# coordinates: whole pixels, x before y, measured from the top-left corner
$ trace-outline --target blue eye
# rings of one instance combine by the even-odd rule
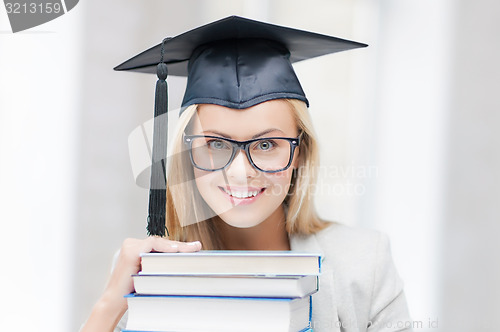
[[[228,143],[222,140],[213,139],[209,141],[207,143],[208,147],[215,150],[229,149],[230,147]]]
[[[260,141],[258,145],[257,146],[258,149],[263,150],[269,150],[273,148],[275,144],[271,141],[270,140],[266,140],[264,141]]]

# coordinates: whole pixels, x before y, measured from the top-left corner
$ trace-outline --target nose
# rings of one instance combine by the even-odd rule
[[[247,156],[244,151],[240,149],[237,153],[230,165],[226,168],[226,172],[229,177],[238,178],[249,178],[253,177],[257,175],[257,171],[251,164]]]

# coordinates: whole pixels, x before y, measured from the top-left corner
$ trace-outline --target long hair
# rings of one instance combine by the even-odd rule
[[[183,134],[192,122],[197,111],[197,105],[191,105],[182,113],[177,130],[175,134],[171,151],[173,151],[169,161],[168,175],[166,223],[170,234],[169,239],[180,241],[201,241],[204,249],[224,249],[222,240],[219,236],[215,214],[201,196],[195,184],[193,167],[191,163],[189,153],[183,141]],[[301,135],[298,164],[297,168],[293,171],[290,188],[284,202],[286,214],[286,229],[289,235],[296,234],[312,234],[326,227],[328,223],[319,219],[315,210],[311,191],[316,182],[319,157],[317,141],[307,107],[304,102],[293,99],[283,99],[289,106],[293,114],[298,130]]]

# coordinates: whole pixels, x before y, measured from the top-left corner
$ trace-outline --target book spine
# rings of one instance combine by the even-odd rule
[[[202,295],[161,295],[145,294],[131,293],[123,296],[125,299],[132,298],[173,298],[206,299],[215,299],[238,300],[243,300],[266,301],[282,301],[287,302],[302,299],[298,297],[266,297],[244,296],[224,296]]]
[[[311,326],[312,316],[312,297],[310,294],[309,299],[309,326]]]

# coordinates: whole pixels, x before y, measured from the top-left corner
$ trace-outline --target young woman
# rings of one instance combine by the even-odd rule
[[[140,253],[153,251],[166,252],[191,252],[203,249],[252,250],[292,250],[321,252],[323,258],[319,292],[313,295],[312,328],[317,331],[408,331],[409,318],[402,283],[393,265],[386,236],[374,231],[359,229],[321,220],[314,211],[311,187],[315,180],[315,169],[318,164],[318,146],[308,112],[307,102],[290,65],[290,51],[282,47],[283,41],[253,40],[225,36],[224,42],[217,41],[195,46],[189,53],[189,67],[188,85],[178,131],[173,142],[174,151],[168,174],[166,221],[169,237],[151,237],[144,239],[128,239],[124,241],[108,284],[102,296],[96,304],[82,331],[118,331],[125,327],[127,305],[123,295],[133,291],[132,276],[140,270]],[[219,84],[228,81],[228,74],[223,72],[234,57],[237,83]],[[288,77],[286,85],[261,79],[263,75],[271,75],[271,79]],[[252,38],[264,24],[251,21]],[[276,61],[288,61],[280,73]],[[235,99],[227,96],[235,86]],[[273,62],[271,74],[266,66]],[[247,21],[239,22],[239,31]],[[200,81],[208,81],[200,87]]]

